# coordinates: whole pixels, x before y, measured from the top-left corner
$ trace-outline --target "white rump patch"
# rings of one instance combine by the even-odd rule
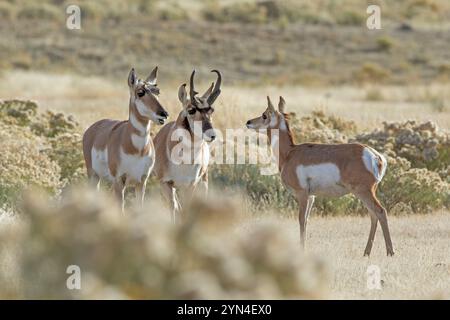
[[[346,193],[344,187],[340,183],[341,180],[340,171],[336,164],[332,163],[320,163],[322,164],[308,165],[299,165],[296,169],[296,173],[301,187],[306,190],[311,194],[341,195]]]
[[[365,147],[364,149],[362,158],[365,166],[368,171],[373,174],[373,175],[379,183],[382,179],[385,173],[387,166],[387,162],[384,156],[382,155],[372,148],[368,147]],[[379,170],[378,163],[378,159],[381,159],[382,164],[381,165],[381,170]]]

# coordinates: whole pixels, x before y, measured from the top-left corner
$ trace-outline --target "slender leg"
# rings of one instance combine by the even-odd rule
[[[89,183],[91,186],[95,187],[98,192],[100,189],[100,177],[92,170],[93,171],[88,171],[88,175]]]
[[[208,185],[208,171],[206,171],[204,175],[203,174],[202,179],[200,183],[201,189],[203,189],[202,191],[205,201],[208,197],[208,190],[209,192]]]
[[[120,178],[118,180],[117,178],[113,185],[113,190],[115,195],[117,199],[120,203],[122,212],[124,213],[125,205],[125,183],[124,179]]]
[[[371,222],[371,226],[367,243],[364,253],[364,256],[370,256],[371,251],[377,227],[378,221],[378,219],[376,215],[370,210],[369,211]]]
[[[144,206],[144,202],[145,194],[147,179],[143,179],[143,181],[139,183],[135,186],[136,200],[140,205],[142,209]]]
[[[172,214],[172,220],[174,224],[177,220],[177,216],[180,210],[180,208],[176,193],[176,189],[174,188],[172,183],[168,182],[160,182],[162,192],[164,197],[169,203]]]
[[[197,187],[193,185],[191,186],[190,186],[185,189],[183,189],[183,192],[181,196],[181,204],[182,208],[186,208],[190,206],[192,202],[196,188]]]
[[[307,208],[306,217],[306,221],[308,221],[310,214],[314,204],[315,198],[315,196],[309,196],[307,202]]]
[[[308,202],[308,194],[304,191],[299,191],[297,194],[297,199],[299,206],[299,217],[300,235],[300,239],[301,245],[304,250],[305,247],[305,242],[306,226],[307,222],[306,218]]]
[[[387,218],[387,214],[386,210],[380,203],[376,195],[376,184],[370,188],[372,189],[354,193],[364,204],[371,213],[371,229],[369,235],[368,243],[364,255],[370,255],[372,244],[376,229],[376,222],[374,222],[375,217],[379,221],[382,229],[386,247],[387,255],[390,256],[394,255],[393,247],[390,235]]]

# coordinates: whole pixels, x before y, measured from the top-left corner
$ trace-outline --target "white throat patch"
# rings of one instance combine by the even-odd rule
[[[144,134],[150,131],[150,121],[147,126],[147,127],[137,120],[136,116],[131,111],[130,118],[130,122],[134,128],[135,128],[142,134]]]

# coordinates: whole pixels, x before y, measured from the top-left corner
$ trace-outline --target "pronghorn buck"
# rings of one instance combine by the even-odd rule
[[[314,143],[294,144],[287,117],[284,112],[285,106],[284,98],[280,97],[278,111],[276,111],[268,96],[268,107],[260,117],[248,121],[246,125],[248,129],[266,129],[281,175],[284,185],[294,193],[299,205],[300,240],[303,247],[305,242],[306,224],[313,205],[315,195],[340,196],[351,193],[361,200],[370,212],[371,226],[369,236],[364,255],[370,255],[378,220],[381,224],[388,256],[394,254],[389,230],[386,210],[380,203],[376,196],[376,190],[378,185],[385,173],[387,165],[386,159],[379,153],[370,147],[358,143],[338,144],[322,144]]]
[[[178,92],[178,97],[183,109],[176,120],[165,125],[154,138],[156,153],[156,161],[153,173],[160,182],[164,197],[169,201],[174,222],[181,210],[181,206],[177,190],[183,189],[183,200],[189,201],[200,181],[207,192],[208,187],[208,167],[210,152],[208,143],[214,141],[216,134],[212,125],[213,104],[220,94],[222,78],[221,73],[216,70],[211,71],[217,74],[217,81],[210,86],[202,96],[197,96],[194,85],[195,70],[191,73],[190,82],[189,97],[186,90],[186,84],[181,85]],[[183,159],[179,159],[180,151],[183,155]]]
[[[114,193],[120,201],[124,211],[124,192],[126,186],[134,185],[137,199],[143,204],[147,179],[154,165],[155,159],[154,146],[150,134],[151,121],[162,124],[167,120],[168,114],[158,100],[159,90],[157,86],[157,66],[145,80],[138,79],[134,70],[129,71],[128,84],[130,92],[129,109],[129,119],[124,121],[105,119],[98,121],[87,129],[83,137],[83,151],[89,179],[99,187],[100,179],[106,179],[113,183]]]

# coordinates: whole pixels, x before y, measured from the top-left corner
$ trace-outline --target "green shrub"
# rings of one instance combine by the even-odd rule
[[[231,5],[222,7],[218,2],[214,2],[206,7],[203,11],[203,15],[205,19],[210,21],[225,22],[255,23],[262,23],[267,22],[267,12],[265,7],[260,7],[257,3],[253,3],[245,2],[235,3]]]
[[[380,51],[389,51],[393,48],[394,44],[394,40],[391,38],[386,36],[382,36],[384,37],[381,37],[376,40],[377,46]]]
[[[391,74],[390,70],[386,69],[379,65],[375,63],[364,63],[359,70],[357,70],[354,74],[355,79],[359,82],[379,83],[383,82],[389,78]]]
[[[384,96],[381,90],[376,88],[372,88],[366,91],[366,100],[369,101],[382,101],[384,100]]]
[[[447,110],[447,107],[445,101],[443,97],[432,97],[430,100],[430,104],[433,111],[436,112],[441,113]]]
[[[167,21],[186,20],[190,17],[188,15],[185,9],[184,9],[177,5],[172,5],[172,6],[158,10],[158,15],[159,19]]]
[[[444,130],[440,130],[434,122],[429,121],[421,123],[412,120],[401,122],[383,122],[383,129],[377,129],[369,133],[364,133],[356,135],[354,141],[365,143],[386,154],[392,157],[402,157],[408,160],[414,168],[426,168],[433,171],[436,171],[447,168],[450,164],[450,133]]]
[[[341,13],[336,16],[336,22],[341,25],[362,25],[366,19],[364,14],[363,13],[363,12],[351,10],[348,10]]]
[[[32,121],[36,118],[37,114],[37,110],[38,106],[35,102],[27,100],[8,100],[4,101],[0,101],[0,121],[4,123],[9,124],[21,126],[29,126]]]
[[[210,173],[210,180],[213,186],[221,190],[231,191],[236,189],[241,190],[249,201],[251,209],[255,212],[258,212],[270,209],[276,209],[283,215],[290,215],[296,210],[297,206],[295,200],[286,188],[282,185],[280,177],[278,173],[274,175],[261,175],[259,166],[253,165],[216,165],[211,168]]]
[[[18,15],[18,19],[38,19],[50,21],[62,21],[65,16],[65,12],[50,4],[46,3],[34,3],[25,6],[19,10]]]
[[[12,20],[15,16],[15,9],[13,5],[7,2],[0,2],[0,19],[3,20]]]
[[[40,187],[54,194],[58,192],[64,185],[78,180],[84,176],[84,167],[81,143],[80,129],[78,123],[70,116],[51,112],[39,113],[37,104],[32,101],[9,100],[0,102],[0,120],[2,139],[2,148],[4,152],[0,173],[1,189],[0,204],[15,205],[21,189],[32,186]],[[24,156],[29,153],[29,157]]]
[[[36,136],[26,127],[21,127],[13,125],[6,125],[0,122],[0,150],[2,150],[2,155],[0,158],[0,206],[15,206],[20,195],[22,189],[30,187],[38,187],[54,194],[58,192],[59,188],[62,186],[60,180],[60,166],[46,154],[45,150],[50,147],[45,139]]]
[[[64,133],[49,139],[51,147],[48,151],[49,158],[57,163],[61,169],[60,178],[64,185],[71,183],[79,182],[86,177],[85,172],[84,161],[82,149],[82,138],[80,134],[76,133]]]
[[[442,180],[438,173],[424,168],[411,168],[411,164],[405,159],[401,158],[389,158],[389,163],[387,173],[380,186],[380,199],[388,210],[397,209],[395,213],[399,213],[398,207],[404,208],[401,213],[425,213],[446,207],[450,208],[450,184]]]

